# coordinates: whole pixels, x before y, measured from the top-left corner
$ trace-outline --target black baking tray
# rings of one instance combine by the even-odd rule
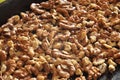
[[[19,12],[24,12],[30,9],[31,8],[29,8],[31,3],[37,3],[38,2],[39,3],[44,1],[48,1],[46,0],[6,0],[5,2],[1,3],[0,4],[0,26],[8,21],[6,20],[12,16],[17,14],[18,15],[21,13]],[[108,72],[107,72],[101,76],[98,80],[120,80],[120,66],[119,64],[115,72],[112,73]],[[72,76],[71,79],[68,80],[74,80],[75,76]],[[49,80],[51,80],[50,78]]]

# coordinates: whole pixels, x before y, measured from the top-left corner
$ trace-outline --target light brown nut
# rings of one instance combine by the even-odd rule
[[[14,44],[12,40],[11,40],[7,42],[8,46],[10,47],[14,47]]]
[[[113,47],[107,44],[103,44],[103,46],[109,49]]]
[[[13,76],[11,75],[6,75],[2,77],[4,78],[2,79],[7,80],[13,80]]]
[[[115,67],[118,65],[111,59],[109,59],[108,62],[109,66],[108,67],[109,71],[112,72],[116,70]]]
[[[84,57],[85,56],[85,52],[84,51],[80,51],[78,55],[78,59],[79,57],[80,59]]]
[[[40,74],[37,75],[37,80],[45,80],[45,76],[43,76]]]
[[[82,73],[81,69],[77,69],[75,73],[77,75],[83,76],[81,75],[83,75],[83,71]]]
[[[33,57],[35,54],[33,47],[29,47],[28,55],[31,57]]]
[[[67,72],[62,70],[61,66],[59,64],[57,67],[59,75],[64,78],[69,78],[70,76],[71,75]]]
[[[7,67],[3,62],[1,65],[1,69],[0,69],[2,73],[6,72],[7,68]]]
[[[107,69],[107,64],[105,63],[102,64],[97,67],[99,68],[101,73],[104,73]]]
[[[57,43],[53,44],[53,48],[56,49],[62,49],[63,44],[60,42],[55,42]]]
[[[85,30],[81,30],[78,34],[77,36],[78,40],[84,40],[85,39],[87,35],[87,31]]]
[[[93,64],[96,65],[100,65],[104,63],[105,61],[105,59],[100,58],[96,59],[97,58],[93,59]]]
[[[110,72],[112,72],[116,70],[114,65],[109,65],[108,68]]]
[[[60,57],[61,58],[75,58],[71,55],[68,55],[64,54],[57,49],[54,49],[52,52],[52,56],[56,58]]]
[[[81,76],[76,78],[74,79],[76,80],[86,80],[85,76]]]
[[[26,55],[22,55],[20,59],[24,61],[28,61],[30,58],[30,57]]]
[[[41,14],[45,12],[44,10],[40,9],[39,8],[40,5],[38,4],[32,3],[30,7],[32,10],[39,14]]]
[[[80,28],[81,27],[76,27],[76,25],[77,24],[66,21],[63,21],[63,19],[60,23],[59,21],[59,25],[62,29],[71,30],[76,30]]]
[[[90,40],[93,44],[97,39],[96,38],[96,36],[90,36]]]
[[[88,69],[88,75],[89,73],[88,78],[88,80],[92,80],[92,79],[96,80],[99,76],[101,76],[100,70],[96,67],[92,66],[90,69],[89,71]]]
[[[82,60],[82,62],[83,66],[87,66],[91,64],[91,62],[89,58],[85,56]]]
[[[14,71],[13,75],[18,78],[25,78],[28,74],[28,73],[25,68],[20,68],[22,69],[16,70]]]
[[[92,3],[89,5],[89,8],[97,9],[101,9],[101,7],[99,5]]]
[[[115,66],[117,66],[117,64],[111,59],[109,59],[108,62],[108,64]]]
[[[15,24],[20,20],[20,17],[17,15],[14,16],[9,19],[8,18],[8,22]]]
[[[71,51],[71,47],[72,43],[68,42],[63,43],[64,45],[64,50],[70,52]]]
[[[35,37],[37,36],[35,35],[34,34],[32,38],[34,39],[31,40],[31,44],[34,49],[37,49],[39,46],[40,45],[43,43]]]
[[[120,49],[120,40],[117,44],[119,47]]]

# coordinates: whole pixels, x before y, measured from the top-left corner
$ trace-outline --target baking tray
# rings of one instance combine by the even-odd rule
[[[6,0],[5,2],[1,3],[0,4],[0,26],[8,21],[6,20],[12,16],[17,14],[18,15],[21,13],[19,12],[23,12],[29,10],[30,4],[34,2],[35,3],[39,2],[39,3],[44,1],[48,1],[46,0]],[[115,72],[114,71],[113,73],[107,72],[101,76],[98,80],[120,80],[120,66],[119,64]],[[75,76],[73,76],[68,80],[74,80]]]

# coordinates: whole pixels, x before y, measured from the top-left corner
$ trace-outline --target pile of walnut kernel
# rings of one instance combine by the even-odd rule
[[[116,0],[50,0],[45,2],[39,3],[32,3],[30,7],[31,11],[22,12],[20,16],[16,15],[7,20],[9,21],[0,27],[0,80],[49,80],[49,74],[53,75],[52,76],[51,80],[68,80],[71,76],[75,75],[77,76],[75,80],[96,80],[104,73],[109,70],[111,72],[115,71],[116,66],[120,63],[120,2]],[[87,76],[84,75],[86,72]]]

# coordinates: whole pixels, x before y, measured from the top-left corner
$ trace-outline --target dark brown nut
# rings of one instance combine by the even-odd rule
[[[4,50],[0,50],[0,61],[5,61],[7,58],[7,54]]]
[[[120,59],[116,59],[115,62],[118,64],[120,64]]]
[[[32,10],[39,14],[41,14],[45,12],[45,11],[39,8],[40,5],[38,4],[32,3],[30,7]]]
[[[10,59],[7,61],[7,65],[8,71],[7,69],[6,74],[8,74],[8,75],[13,73],[15,70],[17,65],[16,64],[15,60]]]
[[[60,13],[66,17],[69,17],[69,15],[68,11],[64,8],[57,8],[56,11]]]
[[[114,58],[117,59],[119,59],[120,57],[120,52],[117,52],[119,53],[114,54]]]
[[[18,60],[16,64],[17,64],[17,68],[19,68],[23,66],[24,64],[24,62],[20,60]]]
[[[53,4],[49,2],[43,2],[39,4],[45,9],[51,9],[53,6]]]
[[[31,68],[31,72],[35,75],[37,76],[39,74],[39,70],[36,68],[32,66]]]

